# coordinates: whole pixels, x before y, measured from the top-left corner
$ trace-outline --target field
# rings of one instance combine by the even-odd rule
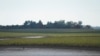
[[[48,29],[46,30],[40,29],[40,33],[38,29],[37,28],[37,32],[35,28],[35,30],[26,29],[22,30],[23,29],[17,30],[19,29],[13,29],[15,30],[10,30],[6,31],[8,30],[2,31],[0,33],[0,40],[1,38],[0,42],[0,46],[37,46],[35,45],[40,46],[57,46],[55,47],[60,46],[69,47],[67,46],[72,47],[70,46],[77,47],[94,47],[98,48],[96,47],[100,48],[100,31],[98,30],[84,30],[80,29],[82,30],[74,29],[68,29],[70,30],[66,29],[68,30],[62,29],[55,29],[57,30]],[[30,36],[34,36],[32,37],[37,36],[43,36],[43,38],[21,38],[24,37],[28,37]],[[2,39],[6,39],[7,40],[2,40]]]

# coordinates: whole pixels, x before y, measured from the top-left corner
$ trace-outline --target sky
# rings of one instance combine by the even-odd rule
[[[38,22],[40,20],[45,24],[49,21],[53,22],[56,21],[62,20],[69,21],[76,21],[74,22],[82,21],[84,25],[99,26],[100,26],[100,0],[0,0],[0,25],[14,25],[18,24],[19,25],[23,24],[26,20],[30,20]]]

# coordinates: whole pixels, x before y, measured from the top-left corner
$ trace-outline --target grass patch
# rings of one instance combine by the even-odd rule
[[[12,38],[8,40],[0,40],[0,44],[1,46],[4,45],[10,45],[8,46],[13,45],[20,45],[18,46],[23,45],[56,45],[61,46],[59,45],[68,46],[74,46],[83,47],[81,46],[90,47],[100,47],[100,33],[91,33],[93,32],[89,33],[83,33],[85,32],[81,33],[26,33],[12,32],[0,32],[0,38]],[[30,38],[32,39],[20,38],[25,36],[47,36],[44,38]]]

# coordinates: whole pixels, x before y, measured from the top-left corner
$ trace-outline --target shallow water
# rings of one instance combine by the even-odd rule
[[[22,38],[44,38],[44,36],[28,36],[26,37],[19,37]],[[0,38],[0,40],[9,40],[14,39],[14,38]],[[17,38],[15,38],[15,39],[16,39]]]
[[[8,39],[0,39],[1,40],[10,40]]]
[[[100,53],[96,51],[90,51],[82,50],[78,50],[64,49],[60,49],[46,48],[23,48],[25,49],[21,48],[4,48],[6,49],[1,49],[0,52],[0,56],[100,56]]]
[[[44,36],[29,36],[27,37],[22,37],[25,38],[44,38]]]

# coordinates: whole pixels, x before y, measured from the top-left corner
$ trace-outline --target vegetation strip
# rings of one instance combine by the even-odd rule
[[[8,40],[0,40],[0,46],[25,46],[23,45],[28,46],[36,46],[34,45],[41,46],[57,46],[55,47],[60,46],[58,47],[62,46],[69,47],[67,46],[77,47],[75,46],[80,47],[87,47],[85,48],[89,47],[93,47],[94,49],[94,47],[98,48],[96,47],[100,48],[100,33],[24,33],[14,32],[16,33],[12,32],[0,32],[0,38],[12,38]],[[44,38],[32,38],[26,39],[27,38],[22,38],[20,37],[25,37],[26,36],[47,36]]]

